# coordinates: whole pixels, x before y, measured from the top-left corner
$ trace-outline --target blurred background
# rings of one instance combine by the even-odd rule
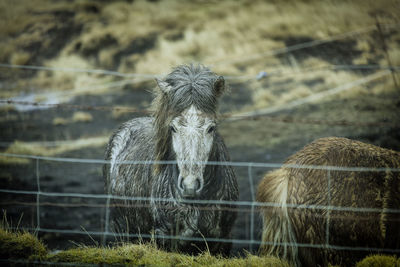
[[[202,63],[225,78],[230,90],[221,99],[219,128],[234,162],[254,162],[281,163],[290,155],[315,139],[328,136],[341,136],[400,151],[400,0],[336,1],[332,0],[276,1],[239,0],[235,1],[181,1],[177,0],[143,1],[90,1],[0,0],[0,160],[0,204],[8,223],[15,227],[40,228],[39,235],[51,249],[62,249],[78,243],[93,244],[100,237],[88,233],[104,231],[105,200],[67,196],[36,195],[28,192],[95,194],[103,194],[102,165],[88,161],[65,162],[64,158],[85,159],[102,159],[108,138],[121,123],[135,117],[148,115],[156,77],[162,77],[178,64]],[[260,239],[260,219],[248,209],[242,211],[235,225],[232,238],[241,240]],[[252,201],[255,187],[268,168],[236,167],[240,188],[240,200]],[[239,253],[244,249],[256,251],[257,245],[235,244],[233,253]],[[18,158],[9,154],[42,156],[46,158]],[[24,194],[10,192],[24,189]]]

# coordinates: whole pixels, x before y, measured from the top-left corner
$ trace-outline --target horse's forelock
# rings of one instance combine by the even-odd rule
[[[168,126],[171,120],[193,105],[202,112],[212,115],[216,115],[219,95],[214,91],[214,83],[219,77],[209,69],[201,65],[192,65],[184,65],[176,67],[171,73],[166,76],[165,81],[170,87],[169,92],[159,91],[156,95],[156,97],[153,103],[153,107],[155,120],[156,142],[156,160],[170,160],[170,150],[171,134]],[[156,164],[156,171],[159,172],[162,166]]]
[[[218,76],[209,69],[201,65],[183,65],[176,68],[168,75],[165,80],[172,88],[169,93],[170,99],[170,108],[178,114],[193,105],[200,110],[209,114],[215,114],[217,109],[217,99],[218,97],[215,93],[214,88],[214,84],[218,77]]]

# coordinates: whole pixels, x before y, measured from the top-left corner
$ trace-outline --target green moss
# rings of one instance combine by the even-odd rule
[[[14,233],[7,231],[3,229],[0,229],[0,258],[5,259],[27,259],[31,258],[40,259],[44,258],[47,253],[45,246],[34,236],[26,232],[20,232]]]
[[[356,264],[356,267],[391,267],[395,266],[400,267],[400,259],[397,259],[396,256],[382,255],[372,255],[365,258]]]
[[[144,244],[125,244],[110,248],[90,247],[83,246],[59,252],[54,254],[48,253],[44,245],[32,234],[25,232],[12,232],[0,228],[0,259],[32,260],[41,261],[49,263],[74,263],[97,264],[115,265],[136,266],[191,266],[198,267],[202,266],[221,267],[239,267],[244,266],[248,267],[265,266],[288,267],[289,265],[284,261],[278,258],[272,257],[264,257],[253,255],[249,253],[244,258],[225,258],[221,256],[214,256],[206,252],[196,256],[163,251],[159,249],[152,243]],[[356,267],[371,267],[400,266],[400,260],[394,256],[380,255],[371,255],[357,263]]]
[[[90,263],[97,264],[101,263],[112,264],[128,263],[132,261],[131,259],[120,254],[115,250],[111,249],[93,248],[86,248],[84,249],[78,248],[74,249],[66,250],[54,255],[49,255],[46,260],[52,262],[71,262]]]
[[[163,251],[159,249],[153,244],[125,244],[110,248],[88,247],[79,247],[59,252],[54,254],[48,253],[44,245],[32,234],[25,232],[13,232],[0,228],[0,259],[32,260],[57,263],[63,262],[70,263],[104,264],[115,265],[138,266],[231,266],[288,266],[285,262],[275,258],[254,256],[249,254],[246,258],[225,258],[217,256],[213,256],[208,253],[204,253],[197,256],[193,256],[182,254]]]
[[[197,256],[193,256],[182,254],[167,252],[158,249],[154,246],[149,244],[139,245],[128,244],[112,248],[92,248],[85,247],[72,249],[48,256],[45,261],[54,262],[75,262],[93,264],[123,264],[129,266],[149,266],[213,266],[217,267],[230,266],[236,267],[243,266],[288,266],[287,263],[277,258],[269,257],[260,257],[248,254],[246,258],[225,258],[217,256],[213,256],[208,253],[204,253]]]
[[[221,262],[213,266],[236,266],[234,267],[245,266],[253,267],[262,266],[283,266],[288,267],[289,265],[284,261],[280,259],[273,257],[261,257],[249,254],[248,254],[246,258],[242,258],[226,259]]]

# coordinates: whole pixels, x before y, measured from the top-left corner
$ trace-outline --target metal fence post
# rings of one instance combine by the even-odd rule
[[[36,227],[37,231],[40,231],[40,193],[41,195],[40,180],[39,163],[39,158],[36,158],[36,178],[37,186],[36,203]]]
[[[249,163],[248,168],[248,174],[250,189],[252,200],[251,206],[250,223],[250,238],[249,251],[251,252],[253,251],[254,235],[254,221],[255,203],[255,196],[253,179],[252,174],[252,163]]]
[[[109,192],[108,191],[106,203],[105,221],[105,228],[103,234],[102,241],[102,245],[105,246],[106,244],[106,239],[109,234],[109,222],[110,212],[109,208],[110,206],[110,202],[111,196]]]
[[[327,248],[329,245],[329,234],[330,220],[331,202],[331,172],[328,168],[327,170],[327,182],[328,192],[327,196],[328,200],[328,207],[327,211],[326,224],[325,241]]]

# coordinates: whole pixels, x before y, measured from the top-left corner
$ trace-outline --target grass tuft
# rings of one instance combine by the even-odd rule
[[[199,255],[195,256],[163,251],[157,248],[154,243],[148,243],[134,244],[126,243],[113,247],[92,247],[82,246],[55,253],[49,253],[43,243],[37,239],[34,235],[26,232],[13,232],[5,230],[3,225],[0,229],[0,259],[29,260],[34,260],[49,263],[75,263],[118,265],[133,266],[212,266],[216,267],[229,266],[237,267],[246,266],[267,266],[288,267],[287,263],[277,258],[269,257],[260,257],[248,254],[246,258],[224,258],[220,256],[213,256],[207,252]]]
[[[3,224],[0,228],[0,259],[5,259],[35,261],[50,263],[65,263],[111,265],[140,266],[191,266],[198,267],[202,266],[223,267],[227,266],[234,267],[240,267],[244,266],[249,267],[265,266],[278,267],[289,267],[288,263],[278,258],[265,256],[258,256],[248,253],[244,258],[225,258],[221,256],[214,256],[207,252],[195,256],[164,251],[157,248],[154,243],[142,243],[138,244],[124,243],[114,247],[94,247],[82,246],[55,253],[49,253],[44,244],[35,236],[27,232],[21,231],[12,231],[6,230],[7,226]],[[380,255],[371,255],[356,264],[356,267],[373,267],[400,266],[400,260],[396,256]]]
[[[74,112],[74,113],[71,120],[73,121],[71,122],[86,122],[84,123],[90,122],[94,119],[93,118],[91,114],[86,112]]]
[[[36,237],[31,234],[27,232],[11,232],[4,229],[0,229],[0,259],[33,259],[31,258],[39,259],[44,259],[47,254],[47,250],[43,243],[39,241]]]
[[[3,153],[16,154],[30,155],[45,156],[53,156],[68,152],[90,147],[101,147],[105,145],[108,140],[108,136],[99,136],[95,137],[84,138],[57,143],[49,146],[44,143],[46,142],[32,142],[14,141]],[[9,157],[0,156],[0,164],[27,164],[31,160],[25,159],[15,158]],[[54,125],[64,125],[70,121],[60,118],[56,118],[53,122]]]
[[[218,256],[213,256],[208,253],[205,253],[195,256],[163,251],[158,249],[154,245],[148,244],[125,244],[120,246],[112,248],[101,248],[91,247],[70,249],[47,257],[47,260],[51,262],[75,262],[94,264],[120,264],[138,266],[136,265],[166,266],[213,266],[217,267],[228,266],[238,267],[243,266],[289,266],[286,262],[274,257],[260,257],[248,254],[246,258],[225,258]]]
[[[356,267],[387,267],[400,266],[400,259],[396,258],[396,256],[382,255],[377,254],[379,255],[372,255],[365,258],[356,264]]]

